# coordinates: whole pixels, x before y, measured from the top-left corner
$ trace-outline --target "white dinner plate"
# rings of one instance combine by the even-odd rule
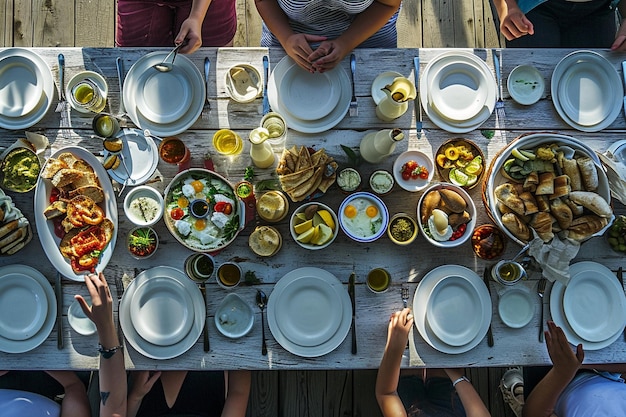
[[[589,262],[579,267],[580,271],[571,277],[564,292],[563,299],[563,308],[567,321],[574,332],[583,339],[593,342],[600,342],[623,330],[626,322],[626,297],[623,290],[611,270],[600,264]]]
[[[79,303],[76,299],[70,305],[68,309],[68,321],[71,327],[78,333],[85,336],[89,336],[96,333],[97,330],[94,322],[90,318],[86,316]],[[89,296],[82,296],[90,307],[92,304],[91,297]]]
[[[307,121],[315,121],[327,116],[338,104],[341,97],[341,85],[339,79],[332,71],[321,73],[318,72],[310,73],[301,69],[295,62],[285,73],[281,80],[279,81],[278,90],[280,94],[278,98],[280,106],[287,109],[296,118]]]
[[[520,328],[526,326],[533,317],[535,308],[535,303],[529,292],[520,288],[512,287],[504,290],[504,292],[500,295],[498,303],[498,310],[501,320],[508,326],[512,328]]]
[[[432,270],[425,275],[419,283],[414,296],[413,305],[414,323],[423,339],[432,347],[441,352],[449,354],[458,354],[466,352],[472,349],[479,344],[486,334],[491,322],[492,310],[492,305],[490,295],[481,278],[473,271],[465,267],[457,265],[443,265]],[[480,322],[479,330],[475,337],[467,344],[460,346],[452,346],[440,340],[430,327],[426,319],[426,311],[428,303],[428,299],[435,285],[441,280],[450,276],[456,276],[461,277],[467,280],[475,287],[480,301],[480,310],[474,319]]]
[[[377,106],[387,95],[381,90],[386,86],[393,83],[393,80],[398,77],[404,77],[401,73],[393,71],[387,71],[380,74],[376,77],[372,83],[371,90],[371,94],[374,101]]]
[[[424,111],[433,123],[445,130],[454,133],[467,133],[479,127],[489,118],[495,107],[497,89],[495,79],[485,62],[471,53],[460,51],[452,51],[442,53],[430,61],[422,73],[419,83],[420,99]],[[470,72],[482,79],[479,85],[487,90],[485,103],[474,117],[464,120],[451,120],[440,115],[431,102],[433,95],[430,91],[430,85],[440,67],[442,68],[451,63],[455,63],[458,72],[459,65],[464,66],[466,71]],[[463,87],[464,94],[468,93],[470,89]],[[433,91],[436,96],[439,91]],[[453,86],[447,85],[446,89]]]
[[[424,153],[420,151],[410,150],[412,151],[407,151],[399,155],[394,162],[393,167],[393,175],[396,182],[402,188],[411,192],[416,192],[422,190],[428,186],[434,175],[434,165],[430,158]],[[420,179],[422,178],[404,180],[402,177],[402,166],[411,160],[416,161],[418,165],[427,167],[429,174],[427,179]]]
[[[205,322],[206,310],[205,301],[197,285],[180,270],[165,266],[158,266],[141,272],[130,284],[125,291],[119,306],[120,321],[124,335],[132,347],[140,353],[149,358],[162,360],[174,358],[188,351],[196,342],[202,331]],[[131,319],[131,305],[136,302],[135,292],[144,281],[157,278],[170,279],[173,285],[182,284],[190,296],[192,301],[190,308],[193,308],[193,323],[190,331],[178,343],[164,346],[153,344],[143,339],[136,330]]]
[[[184,115],[188,111],[191,104],[192,87],[182,71],[173,70],[169,72],[151,71],[146,71],[138,77],[137,85],[143,86],[135,97],[136,101],[136,109],[149,120],[155,123],[165,124],[174,122]]]
[[[551,79],[551,94],[556,111],[567,124],[579,130],[587,132],[597,132],[611,125],[622,110],[622,100],[624,93],[621,78],[611,63],[599,54],[592,51],[576,51],[564,57],[555,67]]]
[[[49,180],[39,177],[34,196],[34,214],[37,232],[42,246],[50,262],[64,277],[76,281],[84,282],[84,274],[77,274],[72,270],[69,260],[63,257],[59,248],[60,239],[54,232],[54,223],[44,217],[44,210],[50,205],[49,200],[51,192],[54,187]],[[55,158],[62,153],[68,152],[88,163],[93,169],[104,192],[104,201],[99,205],[104,209],[105,215],[113,224],[114,230],[112,239],[102,252],[99,263],[96,267],[96,271],[103,271],[111,259],[116,243],[118,227],[118,220],[117,203],[112,185],[107,173],[102,164],[93,154],[84,148],[76,146],[69,146],[52,153],[51,157]]]
[[[285,56],[273,69],[268,81],[267,93],[269,102],[272,109],[282,115],[285,119],[289,128],[304,133],[317,133],[326,131],[334,127],[343,119],[347,112],[350,104],[352,91],[350,79],[347,73],[343,67],[337,66],[326,73],[328,77],[332,77],[338,80],[340,87],[340,98],[337,104],[329,114],[316,120],[304,120],[300,119],[290,112],[286,106],[281,105],[281,101],[277,98],[285,92],[280,91],[281,81],[285,74],[295,63],[289,56]],[[297,67],[298,71],[306,72],[305,70]]]
[[[310,276],[304,276],[289,282],[282,290],[281,295],[276,305],[276,313],[280,318],[289,316],[289,320],[278,320],[277,324],[282,334],[293,343],[302,346],[316,346],[330,339],[338,329],[342,321],[341,300],[338,294],[332,286],[326,285],[326,280]],[[311,310],[317,314],[310,314]]]
[[[574,346],[582,343],[584,350],[599,350],[609,346],[621,336],[622,332],[617,332],[612,336],[605,340],[597,342],[588,341],[580,337],[572,328],[569,323],[564,310],[563,301],[566,288],[560,281],[555,281],[550,292],[550,311],[552,319],[556,325],[562,328],[567,339]],[[570,265],[570,274],[572,277],[581,272],[590,269],[601,270],[595,262],[585,261]],[[626,317],[620,319],[623,328],[625,323]],[[623,294],[623,289],[619,291]]]
[[[23,353],[34,349],[40,345],[46,340],[53,328],[56,320],[56,311],[57,305],[55,295],[52,287],[44,275],[35,269],[25,265],[16,264],[0,267],[0,282],[3,277],[17,274],[26,276],[36,281],[39,286],[43,289],[47,303],[47,308],[43,313],[44,317],[44,323],[32,337],[22,340],[13,340],[0,335],[0,351],[8,353]]]
[[[121,138],[124,143],[121,153],[130,174],[130,179],[128,183],[131,186],[143,184],[149,180],[157,169],[159,158],[158,148],[151,136],[145,136],[142,130],[125,128],[116,137]],[[121,164],[115,170],[108,170],[110,177],[119,183],[123,183],[128,176],[126,169]],[[105,158],[110,153],[105,150]]]
[[[0,128],[12,130],[18,130],[28,128],[39,122],[46,114],[50,108],[55,94],[55,86],[51,70],[43,59],[33,51],[21,48],[8,48],[0,51],[0,103]]]
[[[316,357],[324,355],[336,349],[344,340],[350,329],[352,310],[350,299],[348,294],[340,281],[331,273],[322,269],[313,267],[303,267],[289,272],[278,281],[268,300],[267,313],[269,328],[277,342],[285,349],[293,354],[305,357]],[[320,306],[312,306],[306,311],[288,303],[290,310],[285,312],[279,311],[278,306],[285,306],[281,300],[285,288],[289,287],[292,282],[298,280],[308,280],[312,278],[316,284],[330,287],[340,297],[340,302],[332,307],[333,314],[321,310]],[[297,317],[297,321],[290,325],[296,327],[298,322],[302,322],[305,314],[311,317],[327,317],[332,316],[331,320],[335,320],[340,316],[340,323],[336,332],[327,340],[315,346],[302,346],[289,340],[282,332],[278,321],[291,321],[293,317]]]
[[[44,290],[41,285],[36,279],[22,273],[9,273],[0,277],[0,336],[11,340],[22,341],[31,338],[41,329],[45,321],[47,309],[47,299]]]
[[[481,321],[477,320],[482,314],[479,295],[477,290],[469,280],[459,276],[450,275],[442,278],[435,284],[427,301],[426,318],[432,330],[441,341],[451,346],[462,346],[471,342],[476,336],[480,329]]]
[[[190,294],[182,284],[169,278],[157,276],[142,282],[136,289],[130,307],[130,316],[133,327],[142,338],[155,345],[166,346],[180,342],[190,331],[194,320],[191,309],[193,306]]]
[[[161,62],[166,56],[167,52],[153,52],[143,56],[130,68],[123,86],[123,97],[127,112],[132,121],[143,130],[148,129],[157,136],[173,136],[182,133],[194,124],[200,115],[204,104],[206,87],[201,73],[192,61],[183,55],[178,55],[173,68],[163,80],[175,78],[177,85],[188,85],[190,90],[183,93],[178,93],[172,101],[183,105],[186,109],[185,113],[169,122],[157,122],[144,115],[142,111],[157,113],[163,112],[168,114],[160,114],[156,117],[166,117],[158,120],[169,120],[176,111],[170,107],[168,103],[149,103],[145,103],[146,98],[150,97],[160,100],[171,100],[166,94],[170,87],[169,83],[161,80],[158,74],[151,75],[159,70],[154,69],[153,65]],[[135,98],[142,94],[145,106]],[[157,91],[145,91],[153,86]],[[184,84],[180,79],[186,80]],[[189,97],[185,101],[183,97]]]

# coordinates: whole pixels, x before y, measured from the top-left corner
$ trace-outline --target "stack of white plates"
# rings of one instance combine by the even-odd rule
[[[444,353],[455,354],[466,352],[478,345],[485,335],[491,322],[492,310],[491,298],[487,289],[478,275],[470,269],[456,265],[445,265],[436,268],[429,272],[420,282],[416,290],[413,303],[413,310],[416,326],[423,339],[434,348]]]
[[[348,110],[351,99],[351,81],[345,70],[338,66],[329,71],[322,73],[310,73],[298,66],[292,58],[285,56],[274,68],[268,80],[268,99],[272,110],[282,115],[285,119],[289,128],[305,133],[316,133],[326,131],[337,125],[343,118]]]
[[[557,280],[553,285],[550,297],[550,309],[553,321],[562,328],[569,342],[575,345],[582,343],[585,350],[597,350],[608,346],[614,342],[622,333],[626,324],[626,297],[623,289],[612,271],[606,267],[595,262],[586,261],[570,265],[570,280],[566,287]]]
[[[11,130],[17,130],[30,127],[40,121],[45,115],[51,106],[54,94],[54,83],[52,74],[50,69],[40,56],[29,50],[18,48],[9,48],[0,52],[0,127]]]
[[[466,133],[479,127],[483,122],[489,118],[495,107],[497,89],[495,80],[489,68],[484,61],[470,53],[459,51],[442,53],[430,61],[420,77],[419,87],[421,104],[428,117],[438,126],[450,132],[457,133]]]
[[[125,291],[119,307],[120,321],[125,337],[136,350],[149,358],[158,359],[168,359],[181,355],[194,345],[202,331],[205,320],[205,301],[197,286],[183,272],[171,267],[160,266],[142,272],[134,279]]]
[[[313,267],[305,267],[291,271],[279,280],[269,298],[267,312],[269,328],[277,342],[284,348],[293,354],[305,357],[315,357],[324,355],[332,351],[342,343],[350,329],[352,310],[350,299],[346,290],[340,281],[332,274],[322,269]]]
[[[127,112],[132,121],[142,129],[149,129],[153,134],[161,136],[170,136],[179,134],[191,127],[201,114],[205,99],[206,88],[202,75],[196,66],[186,56],[178,55],[171,72],[160,72],[152,66],[163,61],[167,53],[162,52],[153,52],[142,57],[133,65],[127,74],[123,89],[123,98]]]
[[[18,264],[0,267],[0,351],[11,353],[21,353],[29,351],[37,347],[46,340],[55,324],[56,304],[55,294],[46,278],[38,271],[28,266]]]
[[[590,51],[576,51],[563,58],[555,67],[551,81],[551,93],[554,105],[561,118],[569,125],[581,131],[592,132],[599,131],[611,125],[621,111],[624,92],[620,76],[610,62],[596,52]]]

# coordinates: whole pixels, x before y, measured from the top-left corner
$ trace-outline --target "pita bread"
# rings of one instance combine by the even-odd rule
[[[291,174],[280,176],[279,179],[284,190],[292,190],[298,187],[307,181],[313,176],[315,167],[311,167],[303,171],[297,172]]]

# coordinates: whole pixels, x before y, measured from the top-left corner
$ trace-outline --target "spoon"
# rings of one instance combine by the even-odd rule
[[[176,46],[170,53],[168,53],[161,63],[155,64],[153,67],[159,71],[162,72],[168,72],[172,70],[173,68],[174,61],[175,59],[179,49],[188,43],[185,41],[177,45]],[[174,54],[171,63],[166,63],[167,59],[173,54]]]
[[[267,302],[267,297],[265,293],[261,290],[257,290],[256,300],[257,304],[261,311],[262,339],[262,355],[267,355],[267,351],[265,334],[264,315],[264,310],[266,306]]]

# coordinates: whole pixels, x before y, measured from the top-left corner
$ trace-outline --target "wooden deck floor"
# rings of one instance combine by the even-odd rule
[[[374,397],[375,370],[341,371],[264,371],[253,374],[253,387],[248,409],[248,417],[376,417],[381,415]],[[115,0],[4,0],[0,5],[0,22],[4,22],[0,31],[0,45],[30,47],[72,46],[113,47],[114,43]],[[459,2],[448,0],[404,0],[398,24],[399,47],[495,47],[500,46],[488,0],[470,0]],[[503,400],[497,385],[505,368],[470,368],[467,373],[494,417],[515,417]],[[261,22],[252,0],[237,0],[239,24],[235,42],[236,46],[259,46]]]

